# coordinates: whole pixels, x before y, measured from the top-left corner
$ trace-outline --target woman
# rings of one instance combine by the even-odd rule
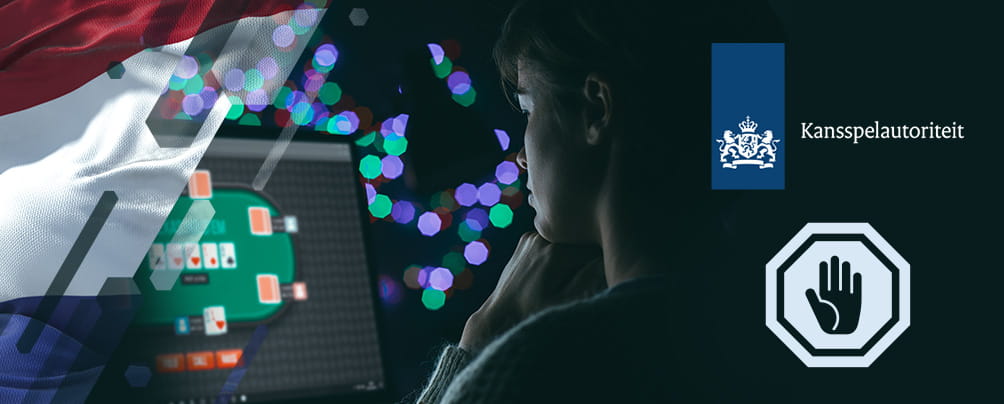
[[[535,230],[522,238],[491,296],[467,321],[459,345],[445,348],[419,403],[587,402],[659,402],[730,397],[732,393],[714,380],[724,372],[714,367],[717,353],[687,326],[701,323],[701,309],[687,296],[694,291],[688,277],[706,262],[722,232],[720,213],[734,195],[708,192],[710,53],[711,42],[776,42],[784,39],[776,20],[766,3],[708,2],[684,5],[653,1],[571,0],[521,1],[509,14],[495,48],[494,56],[506,84],[515,84],[518,101],[528,119],[524,144],[517,162],[528,171],[529,204],[536,210]],[[750,386],[743,386],[735,397],[751,398]]]

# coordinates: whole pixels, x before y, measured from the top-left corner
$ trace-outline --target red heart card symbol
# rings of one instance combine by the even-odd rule
[[[210,264],[212,265],[216,265],[217,263],[217,262],[216,258],[211,258],[210,260]]]
[[[191,258],[193,265],[199,265],[199,264],[201,260],[199,257],[193,257]]]
[[[216,321],[216,325],[218,329],[222,330],[225,326],[226,325],[225,321]]]
[[[174,261],[176,265],[180,265],[182,263],[182,259],[180,258],[175,258]]]

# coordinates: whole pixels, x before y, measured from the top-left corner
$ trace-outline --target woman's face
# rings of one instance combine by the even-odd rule
[[[518,98],[520,106],[528,120],[524,138],[524,146],[518,154],[517,161],[528,173],[529,204],[536,210],[534,225],[539,234],[551,243],[582,244],[598,244],[596,200],[601,187],[603,166],[595,157],[596,151],[586,143],[584,119],[575,108],[555,108],[555,100],[537,84],[538,76],[521,62],[518,66]],[[565,126],[558,125],[557,114],[566,114],[560,118]]]

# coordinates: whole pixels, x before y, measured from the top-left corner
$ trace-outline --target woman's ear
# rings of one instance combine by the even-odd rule
[[[611,135],[613,112],[613,99],[611,83],[605,76],[597,73],[590,73],[586,78],[583,86],[584,98],[585,139],[589,145],[596,145],[606,142]]]

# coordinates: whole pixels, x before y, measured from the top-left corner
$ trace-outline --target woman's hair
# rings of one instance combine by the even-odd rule
[[[695,86],[709,74],[710,44],[714,42],[782,42],[784,38],[780,25],[766,1],[698,1],[684,2],[665,0],[521,0],[514,6],[503,25],[493,51],[493,57],[500,72],[507,96],[518,81],[517,63],[522,60],[539,78],[534,84],[536,88],[563,101],[573,101],[580,94],[587,73],[597,72],[615,82],[624,96],[619,101],[629,101],[630,107],[677,104],[680,93],[664,94],[657,91],[688,87],[708,93],[707,81]],[[565,102],[556,105],[569,105]]]
[[[611,82],[615,111],[631,141],[625,143],[626,152],[639,155],[631,171],[640,175],[630,178],[654,200],[674,200],[674,211],[692,213],[686,220],[699,220],[724,211],[738,195],[731,193],[709,195],[710,173],[708,162],[710,151],[710,44],[718,42],[784,42],[785,36],[778,20],[766,1],[747,0],[692,1],[650,0],[522,0],[514,7],[503,25],[493,53],[507,96],[518,82],[518,63],[534,73],[533,90],[545,98],[561,128],[567,127],[561,120],[580,116],[572,112],[581,107],[585,76],[597,72]],[[679,198],[682,193],[693,197]]]

